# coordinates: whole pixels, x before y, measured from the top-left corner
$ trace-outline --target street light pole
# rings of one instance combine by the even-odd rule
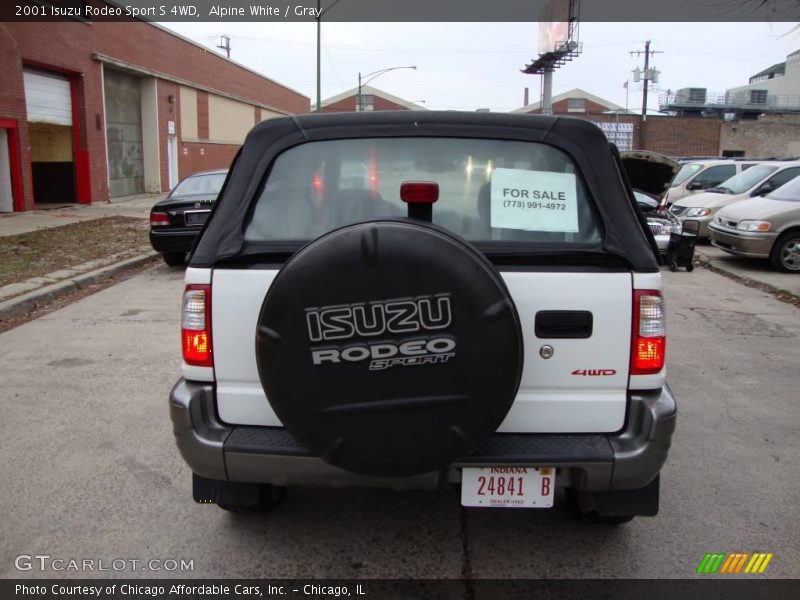
[[[361,72],[358,73],[358,81],[357,112],[363,112],[363,101],[362,90],[363,86],[380,76],[390,71],[401,69],[411,69],[416,70],[417,66],[401,66],[382,69],[362,76]]]

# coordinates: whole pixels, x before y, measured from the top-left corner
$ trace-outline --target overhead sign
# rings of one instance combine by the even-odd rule
[[[491,185],[491,227],[532,231],[553,232],[578,232],[577,189],[575,174],[498,168],[492,172]]]
[[[550,0],[539,13],[539,29],[538,48],[539,54],[544,54],[563,49],[564,45],[569,41],[569,22],[571,18],[570,9],[570,0]]]

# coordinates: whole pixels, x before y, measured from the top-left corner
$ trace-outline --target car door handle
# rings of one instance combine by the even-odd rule
[[[547,339],[583,339],[591,337],[593,328],[593,314],[588,311],[574,311],[555,310],[551,311],[537,311],[535,318],[535,334],[538,338]]]

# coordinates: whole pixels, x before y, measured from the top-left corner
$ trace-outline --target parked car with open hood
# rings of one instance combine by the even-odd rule
[[[681,222],[664,207],[663,200],[671,180],[680,169],[681,165],[677,161],[661,154],[649,151],[636,150],[621,152],[620,154],[629,181],[633,189],[637,204],[642,213],[653,236],[660,254],[665,255],[669,246],[671,235],[681,233]]]
[[[705,192],[684,198],[670,207],[670,211],[682,221],[689,219],[698,221],[700,225],[698,237],[705,238],[709,237],[708,226],[720,209],[741,200],[768,194],[796,177],[800,175],[800,161],[779,162],[775,161],[754,166],[723,182],[718,186]]]
[[[179,266],[185,263],[187,253],[190,251],[210,212],[227,176],[227,168],[197,173],[185,178],[173,189],[167,197],[153,206],[150,213],[150,242],[154,249],[162,254],[164,261],[171,266]]]
[[[709,227],[712,244],[734,255],[764,258],[769,258],[775,268],[783,271],[800,273],[800,176],[765,196],[741,201],[720,210]]]

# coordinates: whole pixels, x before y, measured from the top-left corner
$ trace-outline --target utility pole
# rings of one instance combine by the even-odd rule
[[[643,91],[642,113],[641,136],[641,143],[642,149],[646,149],[646,124],[648,93],[648,84],[651,79],[657,82],[657,74],[655,70],[651,73],[649,66],[649,59],[651,55],[664,52],[658,51],[650,51],[651,40],[645,41],[645,47],[644,51],[634,51],[630,52],[631,56],[636,55],[637,57],[644,54]],[[636,81],[635,75],[633,80]]]
[[[230,45],[230,36],[224,34],[220,36],[220,44],[216,47],[226,51],[226,58],[230,59],[231,46]]]

